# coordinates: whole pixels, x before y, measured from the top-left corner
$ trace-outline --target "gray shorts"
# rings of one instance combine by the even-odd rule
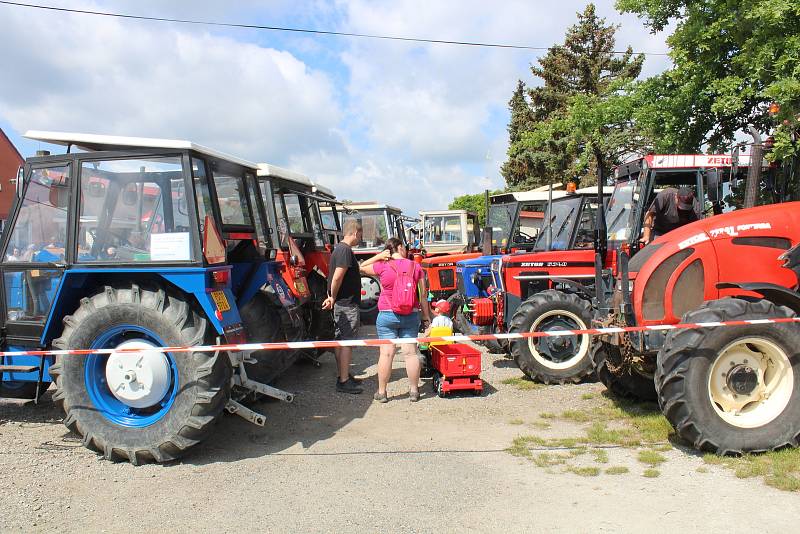
[[[358,304],[343,304],[335,303],[333,310],[333,317],[335,325],[335,334],[336,340],[351,340],[358,339],[358,332],[360,325],[360,309]]]

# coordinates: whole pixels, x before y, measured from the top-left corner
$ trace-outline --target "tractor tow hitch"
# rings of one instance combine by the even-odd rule
[[[228,352],[234,368],[238,370],[233,377],[233,385],[273,398],[289,403],[293,402],[294,398],[294,394],[250,379],[247,375],[244,364],[250,361],[250,351]],[[229,399],[225,408],[228,413],[235,414],[259,426],[265,426],[266,418],[264,415],[254,411],[233,399]]]

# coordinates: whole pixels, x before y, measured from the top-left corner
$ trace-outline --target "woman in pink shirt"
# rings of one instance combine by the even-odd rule
[[[402,241],[396,238],[389,238],[386,243],[386,249],[377,255],[361,263],[361,273],[379,277],[382,288],[378,303],[379,313],[376,322],[376,327],[379,338],[385,339],[406,338],[416,338],[420,330],[420,306],[425,321],[430,324],[430,311],[427,299],[419,299],[419,295],[427,295],[427,289],[422,270],[419,264],[407,259],[407,250]],[[414,304],[412,313],[403,314],[393,310],[393,299],[392,295],[399,272],[411,273],[411,277],[416,284],[414,290]],[[380,347],[380,355],[378,365],[378,390],[373,397],[376,401],[384,403],[388,401],[386,389],[390,377],[395,350],[395,345],[385,345]],[[420,372],[420,366],[415,343],[401,344],[400,349],[404,356],[410,387],[409,399],[413,402],[419,401],[419,393],[418,389]]]

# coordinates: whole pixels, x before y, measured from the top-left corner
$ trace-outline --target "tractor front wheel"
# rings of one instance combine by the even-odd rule
[[[151,461],[162,462],[173,460],[207,437],[226,404],[230,394],[231,363],[225,353],[178,352],[168,353],[148,349],[153,347],[201,345],[212,340],[206,320],[181,297],[163,290],[147,290],[134,285],[125,288],[105,287],[103,291],[84,299],[73,315],[65,317],[62,335],[52,343],[58,349],[143,349],[143,352],[59,356],[50,369],[57,388],[53,398],[65,411],[64,425],[82,437],[85,446],[103,454],[108,460],[127,460],[134,464]]]
[[[589,351],[591,340],[589,334],[581,335],[564,335],[517,339],[511,341],[511,353],[520,369],[531,379],[547,384],[571,382],[576,383],[592,373],[593,367]],[[522,304],[512,318],[510,332],[515,333],[541,332],[565,330],[584,330],[591,324],[592,314],[590,303],[577,295],[555,290],[547,290],[536,294]]]
[[[800,445],[800,340],[800,325],[785,323],[773,324],[761,323],[733,327],[703,328],[671,331],[658,357],[656,383],[661,409],[680,437],[691,443],[695,448],[723,455],[766,451],[788,446],[796,447]],[[792,311],[767,301],[751,301],[735,298],[727,298],[705,303],[702,307],[685,315],[682,323],[709,323],[726,321],[770,319],[795,316]]]

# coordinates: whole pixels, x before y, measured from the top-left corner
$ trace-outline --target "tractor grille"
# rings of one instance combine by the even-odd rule
[[[439,280],[441,288],[455,288],[455,269],[451,268],[439,270]]]

